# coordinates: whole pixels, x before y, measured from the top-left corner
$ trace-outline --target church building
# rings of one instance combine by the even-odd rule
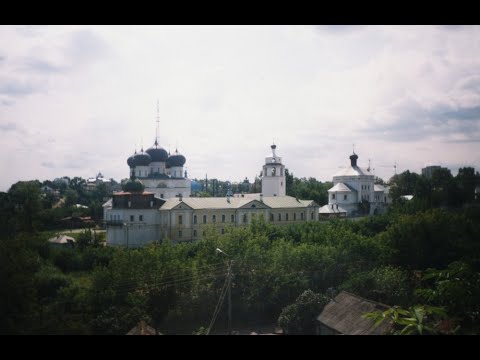
[[[132,175],[142,183],[147,191],[152,193],[156,196],[165,199],[181,196],[186,197],[190,196],[191,192],[191,180],[187,178],[187,171],[183,169],[186,162],[185,156],[179,153],[177,148],[173,154],[168,153],[164,148],[160,146],[158,141],[159,123],[159,116],[157,110],[157,122],[156,137],[153,146],[144,151],[142,147],[140,152],[136,152],[127,159],[127,163],[130,169],[130,177]]]
[[[358,155],[354,153],[350,156],[350,166],[342,169],[333,176],[333,187],[328,190],[328,204],[320,208],[320,217],[343,216],[371,215],[385,212],[387,206],[391,201],[387,188],[374,183],[374,175],[370,172],[370,168],[363,168],[357,165]]]

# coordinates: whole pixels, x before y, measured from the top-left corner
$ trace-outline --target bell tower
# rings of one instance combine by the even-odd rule
[[[276,155],[276,144],[271,145],[272,155],[265,158],[265,164],[263,165],[262,178],[262,192],[263,196],[286,196],[286,190],[285,167],[282,163],[282,159]]]

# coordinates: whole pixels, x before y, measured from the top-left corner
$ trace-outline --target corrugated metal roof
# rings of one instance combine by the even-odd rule
[[[312,206],[315,204],[313,200],[297,200],[296,198],[288,196],[276,197],[263,197],[262,202],[260,196],[256,197],[248,197],[241,198],[233,197],[228,198],[226,197],[208,197],[204,198],[184,197],[181,202],[178,198],[173,198],[167,199],[164,205],[160,207],[160,210],[170,210],[182,203],[194,209],[237,209],[248,204],[249,202],[260,201],[265,205],[270,208],[303,208],[308,206]]]
[[[363,318],[362,315],[379,310],[384,311],[389,308],[386,305],[362,298],[356,295],[343,291],[327,304],[322,312],[316,320],[341,334],[350,335],[378,335],[385,334],[391,329],[391,325],[386,321],[375,328],[373,320]]]
[[[341,183],[337,183],[335,186],[328,190],[328,192],[356,192],[356,190],[347,184]]]
[[[355,176],[364,175],[373,176],[367,169],[356,166],[349,166],[338,171],[334,176],[334,177],[341,176]]]

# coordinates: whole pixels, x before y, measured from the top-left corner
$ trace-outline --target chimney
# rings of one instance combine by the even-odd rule
[[[179,201],[181,202],[183,200],[182,193],[180,193],[179,196]]]
[[[264,194],[260,193],[260,202],[263,202],[263,195]]]

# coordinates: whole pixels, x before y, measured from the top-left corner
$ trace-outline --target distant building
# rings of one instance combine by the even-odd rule
[[[87,189],[91,190],[97,187],[98,185],[103,184],[109,185],[111,184],[111,180],[107,179],[106,180],[100,171],[95,177],[88,178],[86,182]]]
[[[333,187],[328,190],[328,204],[319,209],[322,216],[334,216],[337,207],[343,211],[337,211],[338,215],[346,211],[347,216],[353,216],[363,213],[359,205],[363,202],[367,202],[369,205],[368,213],[371,215],[385,212],[387,206],[391,203],[391,199],[389,195],[389,188],[380,185],[374,184],[374,176],[369,169],[362,168],[357,165],[358,156],[354,152],[350,157],[350,166],[342,169],[333,176]]]
[[[388,306],[377,302],[371,301],[345,291],[343,291],[327,304],[322,312],[317,319],[317,335],[384,335],[389,333],[393,326],[385,321],[375,328],[374,321],[363,317],[364,314],[379,311],[384,311],[388,309]]]
[[[434,171],[439,170],[443,167],[439,166],[435,165],[436,166],[428,166],[424,168],[421,169],[422,176],[426,177],[430,179],[431,179],[434,172]]]

